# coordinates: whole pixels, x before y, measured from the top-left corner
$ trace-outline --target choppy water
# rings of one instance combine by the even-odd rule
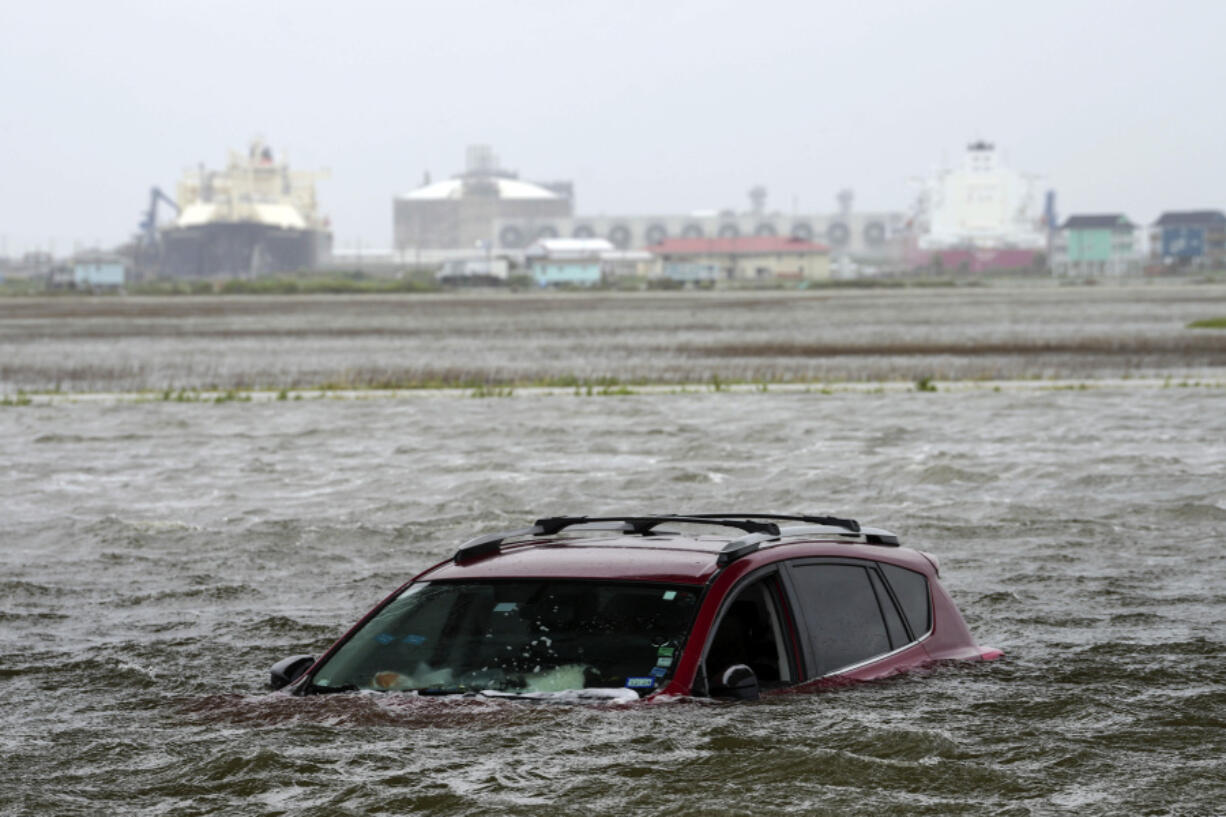
[[[1208,815],[1226,813],[1226,563],[1221,542],[1226,523],[1226,416],[1221,389],[1175,388],[966,394],[690,394],[617,397],[424,398],[376,401],[0,407],[0,814],[537,814]],[[474,532],[552,513],[716,510],[727,507],[836,511],[891,528],[942,557],[945,580],[983,644],[1002,647],[1009,657],[993,664],[952,666],[837,691],[737,705],[690,703],[612,708],[358,698],[289,699],[262,691],[269,664],[291,652],[318,652],[385,592]]]

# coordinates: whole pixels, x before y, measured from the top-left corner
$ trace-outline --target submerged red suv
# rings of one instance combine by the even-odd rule
[[[946,659],[994,659],[1002,653],[978,646],[940,579],[936,559],[902,546],[893,534],[829,515],[703,514],[612,517],[556,517],[537,520],[531,528],[480,536],[462,545],[452,558],[422,572],[375,607],[321,657],[295,656],[273,666],[271,686],[302,694],[366,691],[537,698],[634,700],[650,696],[692,695],[752,699],[765,692],[808,689],[836,679],[867,680]]]

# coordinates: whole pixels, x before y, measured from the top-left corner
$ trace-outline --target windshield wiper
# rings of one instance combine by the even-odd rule
[[[487,697],[500,698],[511,698],[544,702],[623,702],[640,700],[639,692],[622,687],[588,687],[579,689],[548,691],[535,691],[507,692],[495,690],[483,690],[480,694]]]
[[[448,695],[471,694],[478,693],[482,691],[470,688],[466,686],[454,686],[450,687],[425,687],[408,690],[419,695],[428,695],[433,696]]]
[[[312,683],[305,688],[301,694],[325,694],[351,692],[359,691],[361,689],[355,684],[349,684],[337,687],[327,686],[322,686]]]

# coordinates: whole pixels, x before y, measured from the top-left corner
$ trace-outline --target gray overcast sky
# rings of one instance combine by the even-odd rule
[[[579,213],[662,212],[746,206],[749,186],[766,184],[772,208],[831,209],[839,187],[855,188],[857,207],[903,209],[914,195],[907,181],[959,156],[964,143],[978,136],[996,141],[1016,168],[1045,175],[1058,192],[1060,212],[1121,211],[1148,222],[1162,209],[1226,208],[1225,3],[1219,2],[824,2],[371,2],[4,2],[0,14],[0,249],[12,254],[54,242],[58,254],[94,242],[117,244],[134,231],[151,184],[172,191],[183,169],[202,161],[213,167],[260,134],[300,169],[330,168],[333,177],[319,187],[323,211],[332,217],[338,247],[390,245],[392,195],[416,187],[427,168],[436,179],[460,171],[466,143],[485,142],[526,179],[573,179]]]

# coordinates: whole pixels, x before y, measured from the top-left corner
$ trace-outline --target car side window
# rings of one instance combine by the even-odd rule
[[[790,573],[801,614],[805,621],[812,661],[810,677],[819,677],[891,652],[891,642],[869,571],[862,566],[834,563],[809,563],[790,566]]]
[[[912,633],[917,640],[931,629],[931,608],[926,577],[922,574],[905,568],[882,563],[881,567],[911,626]]]
[[[884,617],[892,648],[896,649],[905,645],[911,640],[908,636],[901,616],[894,602],[886,588],[880,575],[876,570],[871,568],[867,571],[878,600],[879,606]]]
[[[766,687],[796,682],[792,667],[789,630],[778,604],[777,577],[771,576],[754,582],[738,591],[727,607],[709,643],[706,654],[705,669],[708,678],[716,678],[731,665],[746,664],[752,669],[762,685]]]

